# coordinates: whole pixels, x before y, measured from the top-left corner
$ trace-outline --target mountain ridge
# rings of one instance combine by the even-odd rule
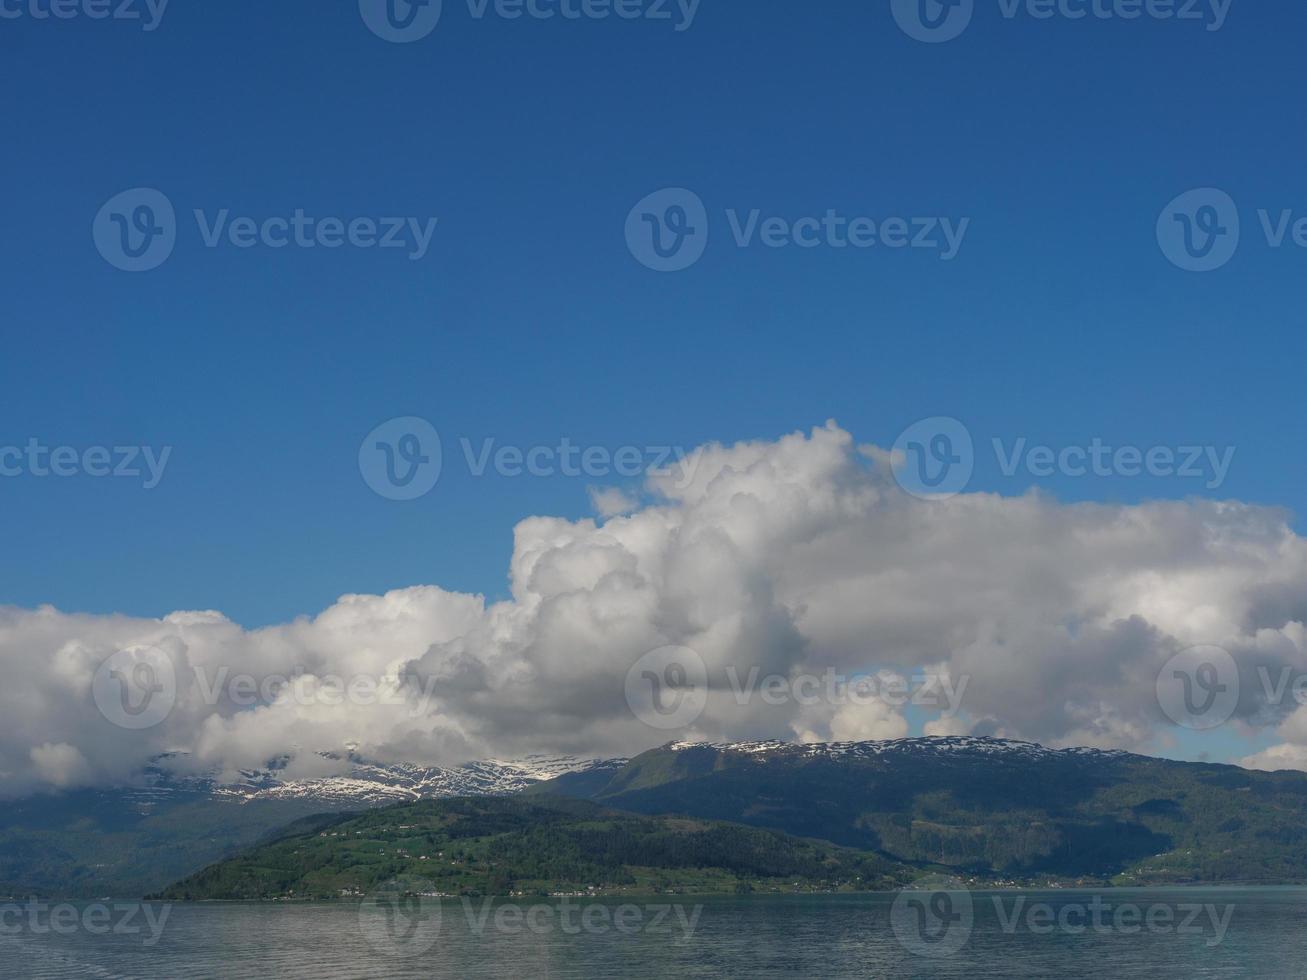
[[[602,784],[562,777],[527,789],[526,794],[573,795],[637,814],[669,813],[734,822],[865,850],[911,865],[935,865],[984,878],[1052,876],[1064,879],[1090,878],[1123,884],[1216,882],[1307,883],[1307,772],[1258,772],[1227,764],[1186,762],[1094,748],[1052,749],[1033,743],[978,736],[943,736],[849,743],[709,742],[674,741],[634,757]]]
[[[1051,748],[1035,742],[990,736],[918,736],[889,739],[824,742],[800,742],[775,739],[720,742],[674,740],[663,744],[660,748],[681,751],[705,748],[756,755],[777,752],[791,752],[808,756],[876,755],[890,751],[913,750],[948,751],[961,750],[1018,754],[1028,756],[1053,756],[1061,754],[1081,756],[1156,758],[1120,750],[1083,746],[1059,748]]]
[[[380,764],[346,753],[330,761],[341,763],[344,774],[307,779],[285,779],[281,760],[272,760],[265,769],[243,771],[236,780],[222,780],[216,772],[186,773],[178,753],[157,757],[142,775],[142,784],[104,789],[78,789],[0,802],[0,893],[82,898],[115,895],[139,897],[204,866],[259,842],[293,821],[314,814],[368,809],[420,799],[510,795],[562,774],[605,782],[607,774],[625,761],[536,754],[519,760],[490,760],[449,767]]]
[[[591,758],[567,755],[534,754],[516,759],[492,759],[466,762],[456,766],[429,766],[408,762],[382,763],[351,752],[316,754],[324,761],[342,766],[344,771],[320,776],[285,778],[283,760],[271,760],[264,768],[239,770],[235,778],[224,779],[219,768],[192,774],[172,764],[187,757],[181,752],[157,757],[144,772],[146,786],[124,788],[144,800],[176,790],[208,792],[216,798],[240,804],[269,799],[304,799],[332,805],[340,803],[368,806],[432,797],[506,795],[561,775],[620,766],[628,760],[621,758]]]
[[[1290,883],[1307,880],[1307,773],[1257,772],[1226,764],[1177,762],[1110,749],[1062,748],[984,736],[922,737],[835,743],[671,741],[627,760],[539,754],[518,760],[489,760],[450,767],[376,763],[348,751],[327,759],[339,772],[309,779],[287,779],[284,759],[224,781],[212,773],[186,775],[180,757],[158,759],[144,785],[114,790],[78,790],[0,803],[0,893],[95,897],[108,894],[140,896],[274,836],[295,820],[318,814],[360,811],[418,800],[526,795],[569,796],[641,816],[674,814],[745,825],[868,852],[911,866],[935,865],[986,878],[1047,874],[1141,882],[1237,881]]]

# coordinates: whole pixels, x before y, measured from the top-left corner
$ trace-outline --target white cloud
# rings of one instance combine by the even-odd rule
[[[638,507],[638,501],[634,498],[619,488],[611,487],[604,488],[592,487],[589,490],[592,505],[601,519],[630,513]]]
[[[900,493],[885,466],[886,455],[831,424],[776,440],[700,447],[677,473],[649,478],[649,505],[596,495],[602,521],[533,517],[518,524],[510,563],[511,599],[487,606],[482,599],[425,585],[378,596],[347,596],[316,617],[249,632],[214,612],[180,612],[161,620],[0,608],[0,791],[13,795],[39,788],[125,780],[160,751],[187,750],[198,765],[238,769],[289,755],[292,771],[317,772],[326,764],[313,753],[353,744],[368,757],[436,763],[546,751],[625,755],[687,733],[655,731],[631,715],[623,695],[626,669],[646,651],[672,644],[695,648],[718,683],[691,734],[711,738],[798,737],[807,739],[891,737],[910,729],[900,707],[739,703],[722,679],[725,667],[781,674],[894,670],[906,676],[935,664],[968,681],[961,716],[927,718],[928,732],[991,731],[1048,742],[1149,749],[1165,728],[1153,694],[1157,671],[1172,653],[1193,643],[1220,643],[1250,672],[1237,720],[1282,728],[1285,746],[1263,756],[1296,760],[1307,754],[1307,722],[1292,725],[1258,695],[1253,665],[1305,666],[1303,620],[1307,618],[1307,549],[1278,510],[1198,500],[1127,505],[1063,504],[1036,492],[1014,499],[979,493],[926,502]],[[114,727],[96,709],[91,686],[97,666],[117,648],[146,644],[163,648],[177,667],[178,702],[166,722],[138,732]],[[389,693],[389,702],[323,704],[289,696],[207,704],[204,689],[237,674],[308,674],[309,690],[329,677],[371,676]]]
[[[92,775],[87,761],[76,747],[65,743],[53,744],[48,742],[35,747],[31,751],[30,756],[35,773],[41,782],[50,786],[62,788],[80,785],[92,781]]]

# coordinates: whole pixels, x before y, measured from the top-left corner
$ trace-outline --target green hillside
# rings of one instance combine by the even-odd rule
[[[852,890],[892,888],[907,877],[905,870],[877,856],[766,830],[698,819],[634,816],[580,801],[482,797],[414,802],[354,815],[334,815],[298,822],[282,838],[211,866],[154,896],[166,900],[295,898],[326,899],[366,894],[392,879],[421,880],[432,890],[449,895],[549,894],[559,892],[625,893]]]
[[[800,746],[744,751],[712,746],[664,747],[636,757],[597,790],[563,779],[531,790],[588,796],[622,810],[646,813],[676,813],[759,826],[875,852],[905,864],[932,864],[984,878],[1090,878],[1127,883],[1307,883],[1307,773],[1255,772],[1232,766],[1178,762],[1121,753],[1046,750],[1032,745],[981,739],[911,739],[900,744],[856,746],[837,751]]]

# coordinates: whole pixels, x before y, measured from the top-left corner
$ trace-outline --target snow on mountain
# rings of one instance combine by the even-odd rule
[[[333,807],[370,807],[425,798],[510,794],[564,774],[604,769],[615,770],[625,763],[625,759],[586,759],[570,756],[536,755],[514,760],[487,760],[446,768],[403,764],[382,765],[350,755],[341,774],[308,779],[287,779],[279,775],[280,767],[275,764],[266,769],[241,771],[237,780],[219,781],[216,775],[178,777],[171,774],[163,759],[150,770],[148,786],[135,792],[144,804],[181,791],[204,792],[219,800],[244,804],[256,800],[298,800]]]
[[[184,792],[242,805],[257,800],[299,801],[331,808],[370,807],[427,798],[510,794],[565,774],[601,770],[614,772],[626,763],[626,759],[589,759],[563,755],[534,755],[519,759],[470,762],[456,767],[427,767],[411,764],[379,764],[350,754],[329,757],[343,764],[340,774],[308,779],[287,779],[282,774],[282,764],[274,761],[265,769],[242,771],[236,779],[218,780],[217,775],[175,776],[164,756],[150,769],[146,786],[131,792],[138,805],[147,808]],[[798,758],[858,759],[892,754],[937,755],[963,752],[1026,761],[1044,758],[1095,757],[1123,757],[1130,753],[1086,748],[1050,749],[1034,743],[992,737],[946,736],[855,742],[795,743],[776,740],[729,742],[672,742],[665,747],[675,751],[705,748],[759,757],[781,755]]]
[[[795,743],[776,740],[732,742],[672,742],[666,747],[675,752],[701,748],[759,756],[781,754],[805,758],[868,758],[893,753],[907,753],[929,755],[963,752],[1022,759],[1084,757],[1119,758],[1129,756],[1128,752],[1081,747],[1060,749],[1050,749],[1036,743],[984,736],[938,736],[855,742],[813,743]]]

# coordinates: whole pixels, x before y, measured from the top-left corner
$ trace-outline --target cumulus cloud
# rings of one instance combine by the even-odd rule
[[[598,519],[527,518],[517,526],[509,567],[511,597],[499,603],[424,585],[379,596],[346,596],[318,616],[249,632],[217,612],[180,612],[159,620],[0,608],[0,791],[11,796],[47,788],[127,782],[161,752],[184,752],[173,764],[232,773],[276,760],[294,775],[320,775],[340,764],[320,755],[350,747],[371,759],[439,764],[544,751],[613,755],[638,752],[674,737],[832,739],[893,738],[922,723],[927,734],[995,733],[1052,743],[1155,750],[1169,731],[1154,694],[1158,670],[1175,652],[1194,644],[1217,644],[1232,652],[1243,682],[1232,725],[1278,727],[1283,744],[1248,763],[1307,768],[1307,721],[1292,698],[1270,698],[1260,677],[1304,672],[1307,549],[1280,511],[1233,502],[1186,500],[1135,505],[1065,504],[1037,492],[1014,498],[976,492],[928,502],[899,491],[881,449],[857,445],[850,434],[832,424],[775,440],[700,447],[676,473],[650,475],[639,504],[624,492],[595,494]],[[757,668],[759,677],[935,673],[966,685],[960,714],[887,702],[856,703],[740,697],[725,678]],[[705,709],[685,732],[653,729],[630,710],[624,694],[627,671],[645,652],[669,645],[691,647],[703,659],[710,685]],[[175,704],[159,723],[136,729],[111,722],[96,701],[96,672],[116,651],[143,646],[161,651],[176,676]]]
[[[64,787],[84,782],[90,778],[89,764],[76,747],[63,743],[57,744],[45,743],[33,748],[30,754],[32,763],[37,777],[44,783],[54,787]]]
[[[619,515],[631,513],[638,507],[638,501],[619,487],[590,487],[589,492],[592,505],[601,518],[608,518]]]

